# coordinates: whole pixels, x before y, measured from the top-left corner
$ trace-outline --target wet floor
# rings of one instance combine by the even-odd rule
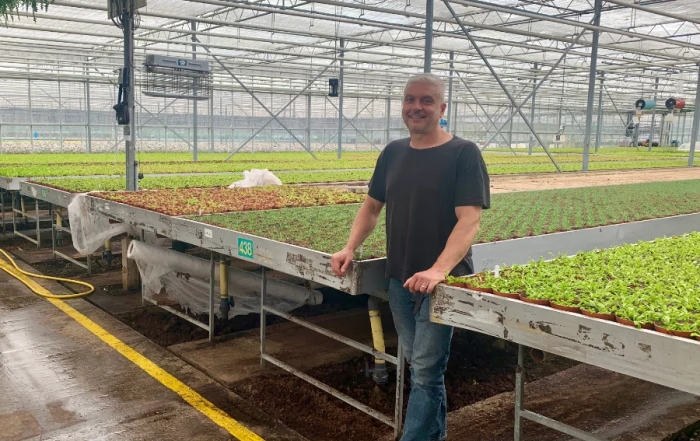
[[[0,270],[0,441],[41,440],[204,440],[211,441],[236,439],[130,361],[125,358],[55,306],[31,293],[24,285]],[[220,386],[208,377],[83,300],[71,300],[69,304],[189,386],[240,422],[259,434],[266,440],[300,440],[300,437]],[[47,284],[51,292],[61,292],[57,284]]]

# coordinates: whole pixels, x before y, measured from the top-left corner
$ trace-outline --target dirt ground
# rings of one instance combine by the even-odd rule
[[[383,439],[391,435],[392,429],[300,379],[283,374],[244,381],[233,386],[232,390],[269,414],[281,420],[284,424],[313,441],[363,441]],[[455,332],[445,381],[449,399],[448,410],[457,409],[495,395],[514,389],[514,371],[517,358],[517,347],[509,343],[503,348],[497,347],[497,339],[469,331],[459,330]],[[386,415],[394,415],[395,369],[390,369],[389,387],[381,390],[365,373],[366,357],[357,357],[345,363],[323,366],[312,370],[308,374]],[[576,362],[557,357],[552,357],[542,364],[534,364],[531,359],[527,360],[527,380],[532,381],[573,366]],[[404,384],[404,412],[410,387],[410,380],[408,372]],[[396,348],[389,348],[390,353]]]
[[[680,435],[675,439],[672,441],[700,441],[700,428],[697,429],[689,433],[685,433]],[[696,426],[698,425],[697,423]]]
[[[490,177],[492,193],[500,193],[565,188],[569,188],[653,182],[700,179],[700,167],[692,168],[656,169],[643,170],[607,171],[556,174],[552,173],[523,175],[496,175]]]

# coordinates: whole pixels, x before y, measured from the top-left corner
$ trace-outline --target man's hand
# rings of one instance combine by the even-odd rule
[[[354,258],[354,252],[352,249],[344,248],[344,249],[332,255],[331,260],[331,266],[333,271],[337,276],[341,277],[345,275],[352,262]]]
[[[440,283],[445,280],[445,272],[438,269],[431,268],[431,269],[417,273],[410,277],[403,286],[408,289],[411,293],[420,292],[424,294],[427,293],[432,293],[435,287]]]

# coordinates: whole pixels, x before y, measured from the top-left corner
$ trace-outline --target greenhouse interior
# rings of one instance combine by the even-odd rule
[[[0,0],[0,391],[0,441],[36,439],[310,441],[700,441],[700,169],[696,154],[700,125],[700,1],[687,0]]]

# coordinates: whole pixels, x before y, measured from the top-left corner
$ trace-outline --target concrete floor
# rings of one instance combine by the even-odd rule
[[[204,440],[211,441],[236,439],[138,367],[115,351],[70,317],[45,300],[31,293],[26,287],[0,270],[0,441],[39,440]],[[67,303],[206,398],[239,422],[267,440],[303,440],[305,439],[230,392],[207,376],[87,302],[79,299]],[[52,293],[66,293],[65,289],[54,283],[41,283]]]

